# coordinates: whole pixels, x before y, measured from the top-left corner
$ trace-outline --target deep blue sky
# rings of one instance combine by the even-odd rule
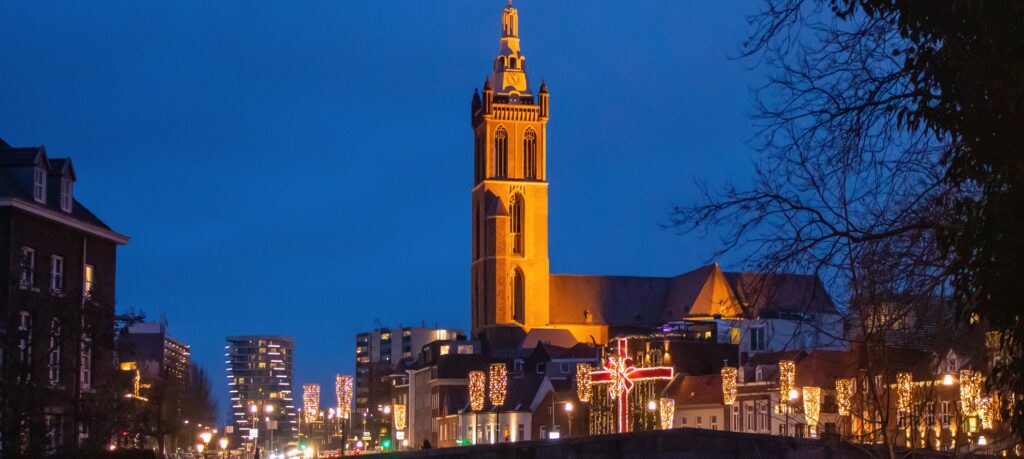
[[[153,319],[165,312],[173,334],[192,345],[194,358],[209,370],[224,412],[223,336],[272,332],[296,337],[296,383],[320,382],[330,404],[334,373],[353,371],[355,333],[376,323],[469,326],[470,194],[472,175],[469,105],[473,89],[481,85],[498,48],[503,0],[389,1],[150,1],[124,0],[97,2],[2,2],[0,11],[0,137],[17,146],[45,144],[52,156],[72,156],[78,173],[77,197],[117,230],[133,238],[119,253],[118,308],[143,308]],[[672,205],[695,200],[694,177],[743,182],[750,172],[751,90],[763,77],[750,63],[731,59],[748,30],[744,16],[756,10],[759,1],[519,1],[523,49],[534,90],[546,78],[551,94],[552,117],[549,124],[550,252],[553,272],[672,276],[709,260],[714,243],[660,229]]]

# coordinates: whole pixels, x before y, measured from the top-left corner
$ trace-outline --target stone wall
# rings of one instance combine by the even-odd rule
[[[800,439],[765,435],[695,429],[675,429],[666,431],[639,432],[622,435],[609,435],[580,438],[473,446],[394,453],[386,456],[396,458],[440,457],[462,459],[652,459],[659,458],[682,459],[745,459],[749,458],[794,459],[855,459],[888,457],[887,451],[833,441]],[[931,453],[916,453],[912,455],[897,451],[897,457],[932,458],[950,458],[953,454]],[[961,454],[956,458],[980,457]]]

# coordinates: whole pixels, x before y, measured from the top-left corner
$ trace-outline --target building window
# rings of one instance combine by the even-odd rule
[[[508,173],[508,136],[507,132],[503,127],[499,127],[495,134],[494,150],[495,156],[494,175],[498,177],[506,177]]]
[[[519,268],[515,268],[513,272],[512,281],[512,306],[513,320],[521,324],[525,323],[525,281],[523,273]]]
[[[72,192],[73,188],[73,182],[67,178],[61,178],[61,195],[60,199],[61,209],[66,212],[71,212],[73,204],[73,196]]]
[[[696,416],[695,419],[695,427],[698,428],[702,428],[702,424],[703,418],[702,416]]]
[[[710,423],[711,421],[710,428],[713,430],[718,430],[718,421],[717,416],[712,415],[711,418]]]
[[[59,319],[55,318],[51,322],[50,338],[49,345],[48,372],[48,377],[50,385],[58,385],[60,381],[61,347],[61,325]]]
[[[87,296],[92,294],[94,283],[94,269],[93,265],[86,264],[84,274],[84,286],[83,284],[84,294]]]
[[[64,281],[64,258],[55,255],[51,257],[51,270],[50,289],[55,294],[61,294]]]
[[[523,148],[524,159],[523,166],[523,178],[535,179],[538,177],[537,170],[537,135],[533,129],[527,129],[524,135]]]
[[[754,403],[746,402],[744,403],[745,419],[745,431],[752,432],[756,430],[754,409],[753,404]]]
[[[766,351],[765,329],[763,326],[750,328],[750,352]]]
[[[82,336],[80,362],[80,379],[82,388],[87,390],[91,388],[92,345],[91,338],[87,335],[83,334]]]
[[[544,363],[538,363],[536,366],[536,373],[539,374],[545,374],[546,372],[546,364]]]
[[[510,204],[511,229],[510,233],[511,239],[511,250],[513,255],[523,256],[525,252],[524,241],[525,202],[520,194],[514,195]]]
[[[19,358],[22,363],[30,361],[31,353],[32,327],[32,317],[30,313],[26,311],[21,311],[19,314],[19,324],[18,328],[20,337],[19,338]]]
[[[732,407],[732,422],[731,431],[740,431],[740,410],[738,405],[734,404]]]
[[[522,441],[526,440],[525,435],[525,431],[524,424],[518,424],[517,433],[517,437],[514,441]]]
[[[36,167],[34,171],[34,198],[38,203],[46,203],[46,171],[41,167]]]
[[[60,418],[56,415],[46,415],[44,419],[45,423],[45,428],[47,448],[48,452],[53,453],[57,451],[60,447],[62,439],[60,425]]]
[[[688,420],[686,416],[683,416],[681,419],[680,423],[681,427],[687,427],[688,423]]]
[[[22,247],[21,274],[20,283],[20,287],[25,289],[34,287],[35,252],[35,250],[29,247]]]
[[[939,407],[940,419],[942,426],[949,426],[951,418],[950,403],[949,401],[941,401]]]
[[[770,430],[770,420],[769,405],[768,401],[758,401],[758,409],[760,416],[761,430],[766,431],[766,432]]]

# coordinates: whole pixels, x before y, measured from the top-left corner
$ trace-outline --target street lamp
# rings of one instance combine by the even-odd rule
[[[201,454],[202,454],[205,448],[205,445],[201,443],[197,443],[195,446],[198,453]]]
[[[570,401],[566,401],[564,407],[564,411],[566,412],[568,420],[568,428],[567,437],[570,437],[572,434],[572,421],[573,403]]]
[[[223,437],[219,439],[219,445],[221,450],[226,454],[226,450],[228,446],[229,441],[227,437]]]

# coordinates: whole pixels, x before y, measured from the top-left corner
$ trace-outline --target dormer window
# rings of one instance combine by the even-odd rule
[[[60,199],[61,209],[66,212],[71,212],[73,204],[73,182],[66,177],[61,179],[61,192]]]
[[[34,198],[38,203],[46,203],[46,171],[41,167],[36,167],[34,171]]]

